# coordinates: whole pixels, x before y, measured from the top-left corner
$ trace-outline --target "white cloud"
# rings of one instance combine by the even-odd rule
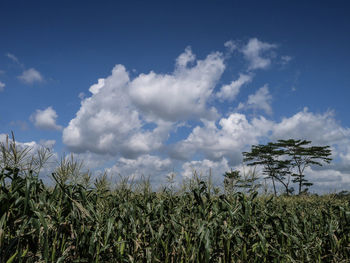
[[[157,74],[151,71],[149,74],[141,74],[130,83],[130,95],[133,102],[145,113],[149,116],[155,118],[160,118],[167,121],[178,121],[200,116],[212,118],[213,112],[207,109],[206,104],[223,72],[225,68],[224,59],[221,53],[217,52],[209,54],[204,60],[197,60],[195,66],[191,67],[187,67],[187,62],[195,60],[189,48],[182,54],[177,58],[177,64],[176,69],[173,74]]]
[[[329,165],[325,165],[321,167],[308,168],[305,172],[307,179],[314,183],[313,191],[325,192],[349,189],[350,185],[350,129],[342,127],[335,119],[333,112],[327,112],[323,114],[315,114],[304,110],[288,118],[285,118],[278,122],[268,120],[262,117],[258,118],[254,118],[249,122],[243,114],[235,113],[226,118],[221,119],[218,126],[213,122],[205,122],[203,127],[196,126],[190,135],[185,139],[177,143],[172,154],[173,158],[185,159],[190,160],[197,156],[203,160],[186,162],[183,166],[184,170],[184,176],[190,176],[192,173],[192,168],[209,167],[214,167],[216,163],[220,163],[223,157],[227,161],[228,167],[224,165],[225,169],[236,166],[241,164],[242,158],[242,152],[248,150],[249,146],[268,141],[275,141],[279,139],[304,139],[312,141],[312,145],[318,145],[322,146],[327,145],[331,145],[333,162]],[[205,168],[206,172],[209,168]]]
[[[205,158],[215,161],[222,159],[224,157],[228,160],[231,165],[236,165],[240,163],[242,159],[241,152],[249,145],[258,143],[258,139],[266,134],[273,123],[262,117],[254,119],[249,123],[244,114],[234,113],[226,118],[223,118],[219,121],[218,126],[212,121],[204,121],[204,126],[202,127],[198,126],[194,128],[189,136],[175,145],[171,153],[174,158],[185,159],[191,159],[196,154],[204,155]]]
[[[74,154],[74,158],[77,160],[83,161],[83,164],[84,168],[89,170],[95,174],[93,175],[96,175],[100,173],[102,168],[107,164],[116,160],[114,158],[110,156],[103,155],[89,152],[84,152],[86,153],[78,153]]]
[[[186,48],[185,52],[177,58],[175,70],[172,74],[157,74],[153,72],[142,74],[131,80],[124,66],[118,64],[112,71],[112,75],[104,79],[99,79],[97,84],[90,86],[91,97],[82,100],[80,109],[63,132],[63,141],[73,152],[83,152],[87,151],[104,154],[119,155],[129,158],[134,158],[142,154],[146,154],[161,148],[170,131],[177,121],[185,121],[191,118],[200,117],[212,118],[216,117],[216,109],[207,109],[207,101],[211,95],[219,78],[225,69],[224,60],[220,52],[210,54],[203,60],[196,60],[190,48]],[[156,127],[152,129],[147,128],[148,123]],[[191,62],[196,64],[191,67],[187,66]]]
[[[38,142],[34,141],[26,142],[22,142],[15,139],[16,145],[19,149],[28,149],[28,154],[22,156],[22,163],[20,163],[26,167],[26,164],[32,162],[32,157],[37,154],[38,150],[42,149],[42,147],[43,147],[49,150],[49,151],[52,155],[50,159],[45,163],[43,169],[42,168],[39,176],[45,181],[48,179],[48,175],[53,171],[55,163],[53,159],[57,158],[57,153],[53,151],[53,148],[55,144],[55,140],[41,140]],[[9,145],[12,141],[12,137],[10,135],[6,134],[0,134],[0,143],[7,144],[8,141]],[[2,153],[0,150],[0,161],[2,158]],[[0,166],[4,163],[0,162]]]
[[[6,84],[0,81],[0,91],[1,93],[4,89],[6,85],[4,85]]]
[[[233,101],[239,93],[240,89],[244,84],[249,83],[252,79],[251,75],[241,74],[240,74],[238,79],[233,81],[228,85],[226,85],[222,86],[220,90],[216,95],[219,99],[224,100]]]
[[[78,98],[81,100],[83,100],[86,96],[87,95],[83,92],[81,92],[78,94]]]
[[[182,170],[183,168],[182,174],[184,178],[192,178],[195,172],[197,176],[203,176],[201,177],[209,178],[209,176],[211,176],[212,182],[215,184],[221,184],[223,180],[223,175],[225,172],[230,170],[230,168],[228,162],[225,158],[222,158],[222,159],[218,161],[214,161],[206,159],[199,161],[195,161],[185,162],[182,166]]]
[[[314,189],[317,190],[328,191],[337,189],[339,190],[350,187],[350,167],[349,163],[350,149],[350,128],[343,127],[336,120],[333,111],[328,111],[323,114],[317,114],[310,112],[305,107],[304,110],[288,118],[283,118],[282,121],[274,124],[271,133],[270,139],[273,141],[280,139],[287,139],[291,138],[311,141],[313,145],[318,145],[323,146],[327,145],[331,146],[333,160],[331,164],[323,167],[318,167],[306,171],[307,176],[312,176],[308,179],[315,184]]]
[[[118,175],[124,176],[128,176],[132,180],[136,181],[142,179],[142,176],[146,177],[150,176],[150,179],[153,184],[160,185],[166,181],[166,175],[173,171],[173,166],[172,162],[169,158],[161,159],[160,157],[146,154],[147,155],[142,155],[135,159],[120,158],[114,166],[105,170],[115,177]]]
[[[91,86],[90,90],[92,96],[81,101],[81,107],[76,116],[63,131],[63,141],[73,152],[82,152],[89,151],[95,153],[116,155],[120,154],[125,157],[135,157],[141,154],[147,153],[161,146],[161,142],[166,139],[170,128],[169,123],[158,121],[156,127],[150,131],[143,129],[144,122],[141,117],[140,114],[129,98],[127,90],[130,80],[124,66],[118,64],[112,71],[112,75],[104,79],[100,79],[97,84]]]
[[[34,123],[35,127],[46,130],[61,130],[62,128],[61,126],[56,124],[56,120],[58,116],[56,112],[52,107],[48,107],[47,109],[43,110],[38,110],[30,116],[30,120]]]
[[[269,67],[271,63],[271,59],[266,52],[267,51],[273,49],[277,47],[275,44],[272,44],[264,42],[259,41],[257,38],[253,38],[249,40],[249,42],[243,47],[242,51],[249,64],[248,69],[250,70],[261,69],[265,69]],[[262,57],[263,53],[265,53],[265,57]]]
[[[291,117],[287,118],[283,118],[281,122],[275,124],[271,138],[276,139],[285,139],[289,138],[302,139],[307,139],[313,141],[314,143],[323,145],[328,144],[348,144],[346,143],[350,138],[350,129],[343,127],[335,120],[333,111],[329,111],[323,114],[316,114],[309,112],[307,108],[304,108],[304,110],[295,114]]]
[[[340,175],[344,178],[350,171],[350,167],[345,165],[350,160],[350,130],[337,123],[332,113],[318,114],[311,113],[305,110],[280,121],[269,120],[254,113],[254,118],[235,112],[220,117],[215,108],[210,108],[218,99],[232,101],[236,98],[242,86],[253,79],[252,73],[242,74],[229,84],[221,86],[219,92],[213,93],[226,67],[225,62],[227,58],[220,52],[213,52],[200,61],[193,53],[189,46],[176,60],[173,72],[164,74],[153,72],[140,74],[132,79],[123,65],[116,65],[113,69],[111,75],[105,78],[98,79],[97,83],[90,87],[90,97],[81,96],[81,108],[63,131],[63,141],[70,149],[89,161],[91,167],[101,165],[105,160],[117,162],[108,171],[115,174],[131,175],[137,180],[142,175],[151,175],[151,180],[156,183],[165,180],[165,176],[175,168],[185,177],[192,173],[192,168],[197,168],[205,173],[211,168],[218,171],[217,181],[222,178],[222,172],[242,163],[242,151],[248,151],[251,145],[279,139],[298,138],[311,140],[318,145],[331,145],[338,164],[321,168],[328,170],[334,175],[330,180],[338,180]],[[271,63],[271,53],[276,45],[261,42],[252,38],[243,49],[236,48],[242,52],[249,63],[250,70],[268,67]],[[246,102],[239,104],[238,109],[260,110],[268,114],[272,113],[271,100],[273,99],[266,84],[249,96]],[[193,127],[183,139],[177,138],[177,143],[171,143],[175,140],[167,141],[172,132],[180,123],[188,128]],[[316,187],[323,187],[321,180]],[[192,125],[193,120],[201,123]],[[176,135],[183,136],[182,130]],[[230,44],[225,45],[230,49]]]
[[[339,192],[343,190],[348,190],[349,192],[350,186],[350,170],[344,172],[338,171],[330,168],[321,170],[317,169],[313,169],[309,166],[305,171],[305,178],[314,184],[310,187],[310,191],[313,192],[326,193],[330,193]]]
[[[247,109],[260,110],[258,109],[264,110],[267,114],[271,115],[272,113],[272,106],[271,108],[272,97],[269,92],[268,85],[266,84],[258,90],[257,90],[255,94],[252,94],[248,96],[248,100],[245,104],[241,103],[239,104],[238,109]]]
[[[212,121],[204,121],[203,126],[199,126],[195,127],[187,138],[174,145],[171,154],[174,158],[189,160],[197,154],[201,154],[206,158],[213,161],[217,161],[224,157],[228,160],[231,165],[236,165],[241,161],[242,157],[241,152],[245,150],[251,145],[258,144],[262,139],[265,140],[275,141],[279,139],[289,139],[289,138],[310,140],[316,145],[330,145],[333,147],[334,155],[345,163],[350,157],[350,129],[340,126],[335,119],[332,112],[327,112],[323,114],[317,114],[311,113],[305,110],[297,113],[289,118],[285,118],[280,122],[271,121],[261,116],[258,118],[254,118],[249,121],[244,114],[232,113],[226,118],[221,118],[217,125]]]
[[[40,145],[44,147],[49,149],[53,149],[53,148],[56,143],[56,141],[54,140],[41,140],[39,141],[39,145]]]
[[[48,149],[52,150],[56,142],[55,140],[41,140],[38,142],[34,141],[26,142],[17,141],[15,137],[16,146],[23,149],[29,147],[31,151],[31,153],[34,153],[42,147],[48,148]],[[2,143],[6,144],[8,138],[8,143],[12,143],[12,139],[11,135],[6,134],[2,133],[1,135],[0,133],[0,143]],[[1,157],[1,152],[0,155]]]
[[[176,60],[176,66],[179,68],[183,68],[187,67],[188,64],[194,62],[196,57],[195,56],[192,52],[191,47],[187,47],[185,50],[185,52],[180,55]]]
[[[229,53],[231,53],[238,48],[235,42],[231,40],[226,42],[225,41],[224,45],[227,49]]]
[[[281,64],[284,65],[288,64],[293,58],[291,56],[285,55],[286,56],[281,56]]]
[[[10,53],[6,53],[5,55],[14,62],[18,64],[20,64],[20,63],[17,57],[14,55]]]
[[[29,68],[31,69],[25,70],[23,71],[22,75],[18,76],[18,80],[19,79],[25,83],[30,84],[34,83],[35,82],[41,82],[43,81],[43,77],[40,72],[33,68]]]
[[[95,84],[90,87],[89,90],[92,94],[97,94],[100,90],[100,89],[104,87],[105,83],[105,79],[101,78],[99,80],[98,78],[98,83]]]

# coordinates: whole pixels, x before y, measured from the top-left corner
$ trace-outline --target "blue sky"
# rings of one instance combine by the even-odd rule
[[[332,146],[335,162],[319,171],[311,168],[308,173],[317,191],[331,191],[350,188],[350,120],[349,116],[350,80],[350,37],[348,33],[350,26],[350,4],[345,1],[115,1],[1,1],[0,16],[0,138],[14,130],[18,142],[51,145],[57,154],[73,152],[85,160],[88,167],[106,169],[112,174],[152,174],[153,182],[161,182],[169,172],[175,171],[179,178],[189,176],[194,168],[206,173],[211,167],[219,181],[224,171],[242,165],[241,152],[249,149],[252,144],[291,137],[312,140],[315,144]]]

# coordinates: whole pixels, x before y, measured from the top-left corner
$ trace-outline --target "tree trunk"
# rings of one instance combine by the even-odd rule
[[[277,196],[276,188],[275,184],[274,177],[272,177],[273,186],[274,190],[274,195]]]

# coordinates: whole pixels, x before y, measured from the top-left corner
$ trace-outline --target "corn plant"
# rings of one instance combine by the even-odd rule
[[[38,174],[17,160],[9,162],[6,155],[6,165],[2,164],[0,172],[0,262],[208,262],[350,262],[350,199],[348,195],[302,196],[275,196],[259,194],[255,191],[245,193],[233,191],[228,192],[216,191],[204,177],[197,175],[185,183],[182,189],[176,190],[163,189],[159,191],[152,190],[148,178],[144,179],[143,183],[130,183],[127,179],[119,181],[119,185],[111,186],[107,175],[103,174],[93,181],[88,173],[81,172],[80,162],[71,157],[63,159],[52,175],[54,184],[48,188],[39,178]],[[3,151],[14,156],[12,147],[6,147]],[[84,182],[82,174],[89,175]]]

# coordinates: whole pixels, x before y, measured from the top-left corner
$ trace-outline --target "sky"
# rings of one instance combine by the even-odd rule
[[[149,176],[154,185],[166,182],[168,174],[175,173],[177,180],[191,177],[194,170],[206,176],[210,170],[215,181],[222,181],[224,172],[233,169],[243,169],[242,152],[250,149],[252,145],[289,138],[310,140],[315,145],[331,145],[333,163],[320,167],[312,167],[306,170],[307,179],[314,183],[312,190],[316,192],[331,192],[350,189],[350,124],[349,109],[350,87],[350,15],[350,3],[346,1],[79,1],[13,1],[1,0],[0,16],[0,141],[13,131],[17,142],[25,145],[50,147],[57,156],[72,153],[84,161],[87,168],[96,171],[107,171],[111,177],[120,175],[138,178],[142,175]]]

